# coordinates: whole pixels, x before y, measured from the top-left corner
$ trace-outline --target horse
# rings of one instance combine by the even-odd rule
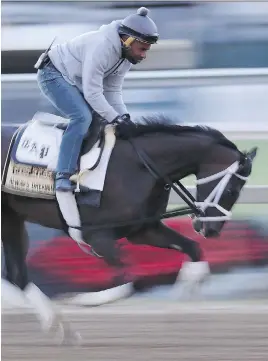
[[[206,265],[200,244],[167,227],[162,221],[165,216],[171,188],[181,189],[180,194],[189,206],[187,212],[191,214],[194,229],[205,237],[218,237],[225,223],[231,218],[231,210],[252,171],[252,165],[258,149],[242,152],[218,130],[202,126],[190,126],[174,124],[170,118],[158,115],[149,117],[143,117],[135,124],[123,125],[129,128],[130,138],[125,140],[120,131],[120,124],[116,126],[117,140],[110,159],[100,206],[99,208],[92,208],[82,201],[79,206],[84,241],[91,246],[92,255],[103,258],[106,263],[118,270],[118,284],[132,285],[133,278],[126,272],[127,266],[123,260],[121,248],[117,241],[125,236],[132,244],[143,244],[156,247],[174,249],[187,255],[189,259],[179,274],[182,280],[197,281],[195,267]],[[56,200],[38,199],[2,192],[2,241],[6,263],[6,280],[22,292],[35,308],[44,329],[50,329],[52,324],[59,321],[50,301],[28,278],[26,260],[28,249],[28,240],[25,223],[27,221],[66,232],[66,225],[62,217]],[[11,139],[17,127],[2,127],[2,166],[6,160]],[[196,199],[188,193],[178,181],[189,175],[196,175]],[[80,193],[80,199],[87,198],[86,194]],[[88,140],[84,139],[85,148]]]

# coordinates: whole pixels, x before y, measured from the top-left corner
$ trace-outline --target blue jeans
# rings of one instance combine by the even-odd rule
[[[77,169],[77,165],[82,143],[85,136],[92,121],[92,110],[77,87],[70,84],[65,80],[60,72],[50,63],[43,67],[43,69],[39,69],[37,75],[38,84],[42,92],[62,115],[64,117],[70,120],[67,128],[63,135],[56,172],[75,174]]]

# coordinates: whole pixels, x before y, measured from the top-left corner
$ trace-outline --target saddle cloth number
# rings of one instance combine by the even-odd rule
[[[15,156],[16,162],[26,164],[48,167],[47,168],[54,171],[57,163],[59,151],[63,130],[50,126],[40,124],[39,122],[34,122],[29,125],[22,135],[16,150]]]

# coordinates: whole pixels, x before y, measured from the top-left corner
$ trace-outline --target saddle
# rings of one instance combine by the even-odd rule
[[[2,187],[5,192],[26,196],[50,199],[55,197],[55,192],[54,181],[59,150],[62,136],[68,125],[69,121],[61,117],[47,113],[37,112],[31,121],[20,127],[13,137],[10,146],[5,166],[2,182]],[[87,188],[101,190],[102,192],[106,170],[111,153],[115,143],[114,127],[106,124],[102,117],[93,111],[92,123],[82,145],[78,163],[79,174],[85,174],[84,181],[88,182]],[[82,186],[83,178],[77,178]],[[96,174],[96,178],[94,181],[94,174]]]
[[[92,117],[92,121],[87,133],[83,141],[80,153],[80,157],[89,152],[98,141],[101,146],[99,147],[103,152],[103,148],[105,139],[104,135],[104,131],[106,124],[105,120],[97,113],[93,110]],[[47,113],[37,112],[32,121],[37,121],[44,125],[55,128],[60,130],[64,133],[69,123],[67,119]],[[24,131],[28,127],[29,121],[24,127],[19,130],[17,137],[19,137],[20,133]],[[96,164],[93,166],[95,167],[98,165]]]

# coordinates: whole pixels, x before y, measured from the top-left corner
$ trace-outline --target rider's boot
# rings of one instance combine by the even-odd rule
[[[56,181],[55,185],[56,187],[56,191],[61,191],[66,192],[73,191],[76,189],[76,185],[70,180],[70,177],[73,175],[70,173],[65,173],[60,172],[56,173]],[[79,192],[85,193],[90,191],[91,190],[87,187],[82,185],[79,185]]]
[[[68,173],[65,173],[59,172],[57,173],[56,174],[56,180],[55,184],[56,190],[57,191],[69,192],[74,190],[75,189],[75,185],[70,181],[70,178],[72,174]]]

